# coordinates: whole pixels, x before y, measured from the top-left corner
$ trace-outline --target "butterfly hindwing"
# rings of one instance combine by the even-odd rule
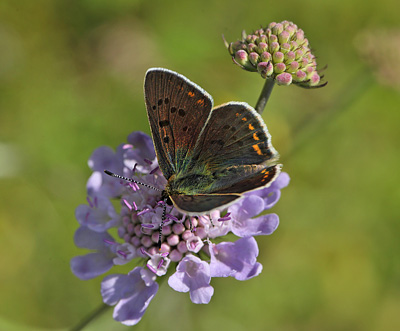
[[[227,205],[233,202],[242,196],[238,194],[211,194],[207,195],[203,194],[197,195],[171,195],[170,197],[173,202],[175,207],[185,213],[193,213],[197,214],[212,210],[222,206]]]
[[[200,137],[193,152],[194,159],[207,164],[208,168],[217,170],[226,168],[231,166],[250,165],[256,165],[267,162],[271,165],[275,163],[278,158],[278,154],[271,144],[271,137],[261,117],[252,107],[245,103],[231,102],[213,109],[205,128]]]
[[[244,171],[243,175],[239,176],[237,180],[232,179],[216,181],[213,190],[216,194],[238,193],[242,193],[258,189],[269,186],[276,178],[279,174],[281,169],[281,165],[273,165],[275,166],[265,167],[264,169],[251,172],[245,172],[248,166],[244,166],[240,167],[239,171]]]
[[[246,103],[232,102],[220,106],[213,109],[205,127],[201,134],[191,155],[191,163],[184,175],[189,176],[191,170],[198,171],[197,178],[207,173],[210,179],[208,184],[198,189],[195,194],[240,193],[267,186],[276,178],[280,171],[280,165],[275,165],[279,156],[271,143],[271,137],[260,115]]]
[[[181,168],[189,151],[193,150],[196,142],[208,118],[211,111],[213,102],[211,96],[197,85],[193,83],[183,76],[171,71],[160,68],[149,69],[146,75],[144,88],[147,111],[158,161],[164,176],[168,179]]]

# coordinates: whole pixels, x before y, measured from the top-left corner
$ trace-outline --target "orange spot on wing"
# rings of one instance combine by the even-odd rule
[[[199,104],[203,106],[204,104],[204,100],[203,99],[199,99],[198,101],[197,99],[197,104]]]
[[[248,126],[250,130],[254,130],[254,126],[253,128],[252,124],[248,124],[250,125]]]
[[[192,92],[188,92],[188,94],[190,97],[194,97],[195,94]]]
[[[241,114],[238,113],[236,113],[236,117],[237,117]]]
[[[245,117],[242,118],[243,121],[247,121],[247,118]]]
[[[260,140],[258,136],[257,137],[256,133],[253,134],[253,139],[258,141],[259,140]]]
[[[252,146],[255,151],[256,151],[258,155],[262,155],[262,152],[260,148],[257,144],[256,144]]]

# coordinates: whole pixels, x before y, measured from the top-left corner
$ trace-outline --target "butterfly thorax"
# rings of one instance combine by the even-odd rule
[[[198,173],[185,174],[181,173],[177,173],[170,177],[166,186],[165,190],[168,195],[195,195],[201,193],[207,193],[208,189],[212,184],[213,178],[210,174]]]

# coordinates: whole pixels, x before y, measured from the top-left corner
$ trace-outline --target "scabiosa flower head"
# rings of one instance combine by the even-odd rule
[[[398,60],[400,57],[400,29],[393,28],[395,29],[373,29],[364,30],[357,35],[355,39],[355,45],[362,59],[369,65],[379,82],[384,85],[400,90],[400,65]]]
[[[115,152],[106,147],[97,148],[90,158],[89,165],[93,171],[87,185],[87,204],[81,205],[76,209],[76,217],[80,225],[74,237],[75,244],[79,247],[91,250],[88,254],[75,257],[71,260],[71,268],[74,274],[82,279],[91,279],[107,272],[114,266],[130,263],[133,270],[127,274],[112,274],[105,277],[102,283],[101,292],[104,302],[109,305],[115,305],[113,318],[127,325],[133,325],[139,322],[158,289],[157,279],[176,270],[168,279],[169,286],[178,292],[189,292],[192,302],[199,304],[207,304],[211,299],[215,289],[210,284],[213,277],[233,277],[239,280],[248,280],[258,275],[262,270],[262,265],[257,261],[258,247],[254,236],[271,234],[278,227],[279,219],[276,214],[262,214],[279,200],[281,189],[289,184],[289,176],[284,172],[267,188],[245,194],[243,198],[224,210],[215,210],[206,215],[190,216],[181,213],[171,206],[166,206],[161,199],[161,192],[148,187],[116,179],[104,174],[103,169],[109,169],[147,185],[163,190],[167,182],[158,167],[151,138],[144,133],[135,132],[128,136],[128,144],[121,144]],[[166,207],[166,221],[162,227],[161,250],[158,249],[159,230],[164,207]],[[232,242],[224,242],[222,237],[230,232],[240,238]],[[115,238],[108,232],[114,228],[118,238]],[[145,267],[137,267],[140,262]]]
[[[248,71],[257,72],[265,79],[273,79],[278,85],[287,85],[294,84],[306,88],[321,87],[326,85],[326,83],[321,84],[321,77],[317,70],[317,66],[316,59],[310,48],[308,40],[305,36],[303,30],[299,29],[296,24],[288,21],[284,21],[280,23],[271,23],[265,28],[258,29],[251,34],[247,34],[243,31],[241,40],[229,43],[224,40],[226,46],[234,62],[242,68]]]

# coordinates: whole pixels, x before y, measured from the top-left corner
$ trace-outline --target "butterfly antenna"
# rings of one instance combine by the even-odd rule
[[[166,207],[167,205],[166,200],[164,200],[163,209],[162,215],[161,222],[159,230],[158,247],[159,251],[161,251],[161,242],[162,230],[164,223],[166,219]]]
[[[140,182],[130,178],[122,176],[119,175],[107,170],[104,170],[105,173],[110,176],[113,177],[121,179],[138,184],[157,191],[163,191],[153,186],[146,184]]]

